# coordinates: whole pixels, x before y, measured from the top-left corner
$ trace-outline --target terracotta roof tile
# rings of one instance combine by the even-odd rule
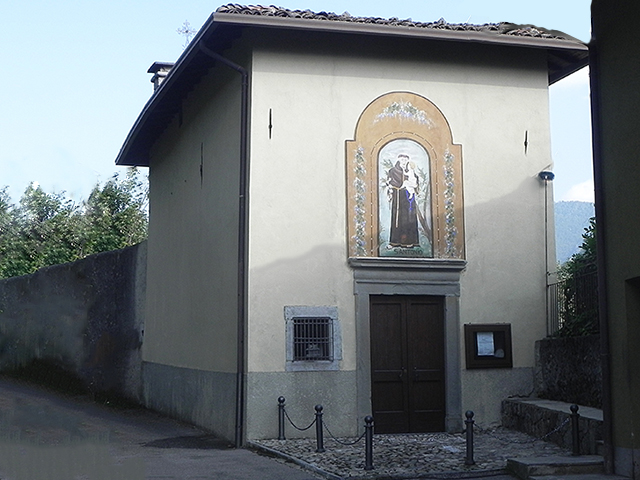
[[[257,15],[271,17],[277,17],[357,23],[372,24],[418,28],[473,32],[481,32],[515,36],[570,40],[576,40],[562,32],[552,31],[530,25],[518,25],[506,22],[490,23],[479,25],[466,23],[462,24],[448,23],[442,18],[435,22],[418,22],[411,19],[399,19],[394,17],[388,19],[377,17],[362,17],[352,16],[347,12],[340,14],[329,12],[314,12],[310,10],[292,10],[274,6],[228,4],[217,8],[216,13],[247,15]]]

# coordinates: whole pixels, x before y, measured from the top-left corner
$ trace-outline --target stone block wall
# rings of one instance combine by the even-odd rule
[[[550,401],[546,402],[534,399],[507,399],[502,402],[502,426],[511,429],[523,432],[540,439],[554,443],[571,451],[573,447],[572,438],[572,428],[570,418],[570,405],[563,402]],[[602,413],[593,409],[586,408],[579,416],[579,431],[580,455],[592,455],[598,453],[598,443],[602,438]]]
[[[599,335],[591,336],[559,338],[549,338],[537,341],[535,345],[536,366],[535,371],[535,395],[539,398],[550,399],[597,408],[602,408],[602,371],[600,353]]]
[[[11,370],[26,366],[35,360],[47,362],[79,378],[91,391],[112,393],[139,402],[142,396],[141,373],[141,348],[144,323],[144,300],[146,280],[146,241],[133,247],[97,254],[75,262],[43,268],[33,274],[0,280],[0,370]]]

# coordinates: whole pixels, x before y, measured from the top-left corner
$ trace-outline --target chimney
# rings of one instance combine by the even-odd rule
[[[150,81],[154,84],[154,92],[158,89],[171,69],[175,64],[172,62],[154,62],[148,70],[147,73],[153,73],[153,76]]]

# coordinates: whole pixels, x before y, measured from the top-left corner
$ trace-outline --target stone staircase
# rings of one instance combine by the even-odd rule
[[[570,475],[600,475],[604,474],[604,462],[602,457],[595,455],[590,455],[586,456],[565,456],[543,457],[532,457],[526,458],[508,459],[506,469],[512,474],[523,480],[545,477],[543,478],[556,477]]]
[[[580,456],[535,457],[508,459],[506,468],[509,473],[523,480],[629,480],[619,476],[604,474],[604,460],[602,456],[602,410],[581,406],[579,410]],[[562,402],[538,399],[508,399],[503,402],[503,413],[502,420],[503,426],[540,438],[544,436],[548,440],[570,450],[572,449],[571,429],[568,423],[570,412],[570,404]]]

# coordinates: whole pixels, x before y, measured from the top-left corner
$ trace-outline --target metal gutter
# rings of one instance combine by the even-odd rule
[[[236,394],[236,410],[235,445],[238,449],[243,446],[244,438],[245,375],[246,365],[246,343],[245,339],[247,318],[247,276],[246,272],[247,254],[247,207],[248,185],[248,136],[249,72],[244,68],[206,47],[203,42],[197,42],[199,49],[208,56],[241,74],[241,105],[239,195],[238,264],[237,323]]]

